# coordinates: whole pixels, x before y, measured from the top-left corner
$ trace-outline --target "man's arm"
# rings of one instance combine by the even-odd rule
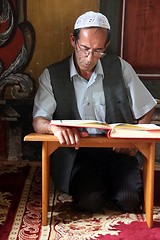
[[[36,117],[33,119],[33,123],[32,124],[35,131],[35,132],[39,133],[50,134],[54,134],[52,130],[50,125],[50,121],[43,117],[39,116],[40,117]]]
[[[153,115],[155,111],[155,107],[153,108],[147,113],[143,116],[136,122],[139,124],[147,124],[151,122],[152,118]],[[127,154],[131,156],[137,155],[136,154],[138,150],[135,148],[114,148],[113,150],[118,153],[122,153]]]
[[[39,133],[48,134],[54,134],[58,139],[61,145],[71,145],[71,144],[75,145],[75,149],[78,149],[79,147],[79,143],[80,137],[84,137],[88,136],[88,133],[86,132],[79,132],[77,128],[65,127],[61,127],[50,125],[50,121],[44,118],[45,117],[35,117],[33,120],[33,127],[35,131],[35,132]]]
[[[138,120],[138,124],[147,124],[151,122],[153,115],[155,111],[155,107],[153,108],[147,113]]]

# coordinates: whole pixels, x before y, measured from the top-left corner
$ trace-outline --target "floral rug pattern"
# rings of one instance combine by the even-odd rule
[[[55,200],[55,206],[53,214],[52,212],[51,231],[52,234],[47,238],[50,240],[54,239],[59,240],[80,240],[103,239],[122,239],[120,238],[113,238],[120,236],[121,231],[119,227],[120,225],[124,225],[127,227],[136,222],[138,225],[142,222],[146,226],[145,218],[145,214],[140,214],[122,213],[117,211],[104,209],[101,213],[97,214],[85,214],[77,212],[71,208],[71,197],[65,194],[59,193]],[[160,223],[160,212],[160,207],[156,206],[158,207],[154,207],[154,222]],[[158,228],[154,231],[160,231]],[[123,238],[128,240],[130,238]],[[160,239],[160,232],[159,236]]]
[[[151,229],[148,228],[145,221],[145,214],[136,214],[122,213],[112,209],[108,208],[97,214],[89,214],[73,210],[72,205],[72,200],[71,196],[59,192],[55,190],[52,184],[50,184],[50,193],[48,219],[48,225],[43,227],[42,228],[41,221],[41,167],[17,166],[2,169],[0,165],[1,172],[0,177],[1,182],[0,187],[0,240],[30,240],[28,239],[36,240],[93,240],[97,239],[102,240],[160,240],[160,198],[158,185],[160,181],[160,171],[156,176],[155,194],[156,198],[154,209],[154,227]],[[11,177],[12,181],[8,181],[9,176]],[[6,186],[8,190],[5,192]],[[2,179],[4,180],[2,185]],[[13,186],[15,187],[13,192]]]
[[[1,207],[0,214],[0,225],[3,225],[6,219],[6,216],[8,212],[11,202],[12,201],[8,199],[11,198],[12,195],[8,192],[3,192],[5,193],[0,192],[0,209]]]

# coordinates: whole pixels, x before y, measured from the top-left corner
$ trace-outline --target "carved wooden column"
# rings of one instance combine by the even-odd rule
[[[25,68],[31,59],[33,52],[35,43],[34,32],[32,25],[27,21],[26,16],[26,0],[0,0],[0,129],[3,131],[0,137],[0,141],[4,143],[2,144],[0,150],[0,158],[6,158],[9,160],[16,160],[21,159],[21,137],[22,131],[19,113],[12,106],[17,99],[20,100],[28,100],[32,99],[34,87],[33,80],[29,75],[25,73]],[[13,102],[13,104],[8,104],[8,99],[10,102]],[[23,101],[22,101],[21,108],[23,108]]]

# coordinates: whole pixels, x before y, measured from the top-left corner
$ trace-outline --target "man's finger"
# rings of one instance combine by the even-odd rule
[[[82,137],[86,137],[89,136],[88,132],[84,131],[85,132],[80,132],[80,136]]]

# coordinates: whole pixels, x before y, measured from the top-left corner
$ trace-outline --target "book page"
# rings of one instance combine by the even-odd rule
[[[106,130],[111,130],[111,132],[120,131],[124,131],[128,130],[133,131],[160,131],[160,126],[158,126],[154,124],[137,124],[119,123],[107,124],[107,123],[94,120],[52,120],[50,121],[51,125],[64,126],[72,127],[87,128],[94,128]]]
[[[122,129],[118,129],[116,130],[110,131],[107,133],[107,137],[110,138],[125,138],[132,139],[130,138],[141,139],[160,139],[160,130],[157,131],[153,130],[154,131],[150,130],[149,131],[143,130],[133,130],[125,129],[127,130]]]
[[[105,130],[110,130],[111,128],[112,127],[108,124],[107,123],[94,120],[51,120],[50,123],[51,125],[64,126],[72,127],[87,128],[95,128]]]
[[[129,130],[144,131],[158,131],[156,130],[160,131],[160,126],[153,124],[131,124],[123,123],[119,123],[117,124],[110,124],[111,128],[112,126],[113,131],[116,130],[114,131],[125,130]]]

